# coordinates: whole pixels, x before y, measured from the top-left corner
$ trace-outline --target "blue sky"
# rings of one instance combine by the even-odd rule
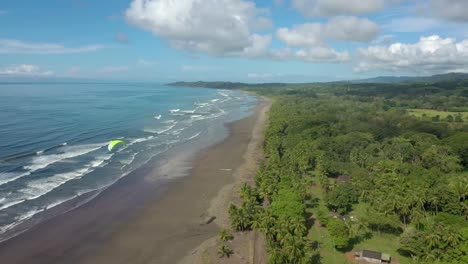
[[[280,81],[289,82],[324,81],[360,78],[381,75],[422,75],[455,71],[464,72],[468,70],[468,0],[276,0],[272,1],[230,0],[125,0],[102,1],[82,0],[45,0],[41,1],[1,0],[0,5],[0,77],[24,78],[29,77],[65,77],[106,80],[152,81],[199,80],[224,80],[254,82]]]

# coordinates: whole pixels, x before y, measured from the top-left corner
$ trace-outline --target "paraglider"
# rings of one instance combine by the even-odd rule
[[[125,141],[121,140],[113,140],[109,142],[108,146],[108,150],[111,151],[118,145],[121,144],[126,145],[127,143]]]

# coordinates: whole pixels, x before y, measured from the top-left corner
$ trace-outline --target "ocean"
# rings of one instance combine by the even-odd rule
[[[39,214],[80,196],[92,192],[98,193],[160,155],[177,146],[198,140],[207,144],[214,140],[208,131],[214,127],[220,127],[224,124],[248,116],[257,101],[255,97],[235,91],[195,88],[169,87],[158,84],[96,84],[86,83],[62,84],[58,83],[50,84],[31,83],[23,84],[5,84],[0,84],[0,241],[3,234],[10,233],[19,225]],[[109,141],[115,139],[123,139],[127,145],[120,145],[111,153],[107,148]]]

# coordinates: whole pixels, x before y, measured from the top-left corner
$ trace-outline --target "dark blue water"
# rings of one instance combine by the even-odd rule
[[[177,145],[202,138],[209,127],[245,117],[250,109],[255,103],[255,98],[238,92],[207,89],[166,87],[161,85],[113,84],[0,84],[0,235],[37,214],[90,191],[102,190],[147,162],[154,157]],[[112,152],[107,151],[107,143],[113,139],[122,139],[128,143]]]

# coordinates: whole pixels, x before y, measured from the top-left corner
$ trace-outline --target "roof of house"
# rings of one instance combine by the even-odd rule
[[[368,258],[381,260],[382,258],[382,253],[380,252],[371,251],[367,250],[362,250],[361,254],[361,258],[362,257]]]
[[[346,175],[341,175],[337,177],[337,181],[340,182],[346,182],[350,180],[350,176]]]

